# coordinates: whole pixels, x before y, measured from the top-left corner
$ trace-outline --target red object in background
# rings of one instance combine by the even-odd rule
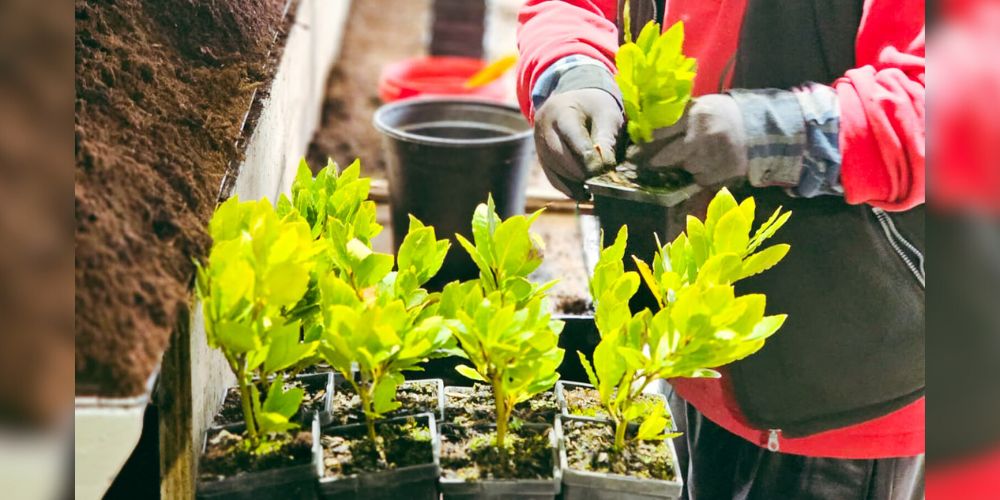
[[[390,64],[384,67],[379,79],[379,97],[386,103],[402,99],[423,96],[463,96],[481,98],[503,102],[508,95],[502,78],[480,87],[467,88],[464,83],[477,72],[486,66],[487,62],[479,59],[459,57],[425,57],[405,60]]]

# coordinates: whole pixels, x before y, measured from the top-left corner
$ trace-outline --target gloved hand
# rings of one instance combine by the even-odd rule
[[[654,131],[653,140],[648,143],[630,146],[626,154],[627,160],[636,165],[641,177],[644,169],[652,169],[654,174],[659,174],[669,169],[682,169],[692,174],[696,183],[702,186],[714,186],[732,179],[747,177],[748,170],[747,147],[747,137],[740,108],[732,97],[724,94],[710,94],[695,99],[683,116],[675,125]]]
[[[616,166],[616,148],[624,120],[619,92],[606,69],[589,66],[572,69],[562,77],[554,92],[535,113],[535,144],[544,172],[552,185],[573,199],[582,200],[588,198],[583,186],[583,181]],[[611,81],[612,85],[593,83]],[[604,72],[608,75],[597,75],[592,72]]]

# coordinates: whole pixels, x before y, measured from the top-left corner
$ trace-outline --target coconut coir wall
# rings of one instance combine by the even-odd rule
[[[238,155],[234,143],[254,89],[267,79],[267,52],[281,21],[284,0],[160,0],[76,1],[75,222],[76,393],[125,396],[141,393],[146,379],[156,367],[188,299],[194,259],[203,256],[210,243],[204,229],[217,200],[220,182],[229,162]]]

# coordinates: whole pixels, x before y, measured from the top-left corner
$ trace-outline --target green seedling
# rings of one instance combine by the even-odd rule
[[[666,432],[669,423],[659,404],[651,409],[636,402],[644,389],[657,380],[679,377],[720,377],[716,368],[749,356],[764,346],[765,340],[777,331],[787,319],[785,315],[765,316],[766,297],[760,293],[736,296],[733,283],[773,267],[788,253],[790,246],[782,243],[757,251],[789,218],[790,213],[777,210],[752,234],[755,211],[754,199],[748,198],[739,205],[727,189],[723,189],[712,200],[704,223],[692,215],[687,218],[687,229],[672,242],[659,248],[651,266],[633,256],[639,272],[625,272],[623,263],[628,227],[621,228],[613,245],[602,250],[591,284],[595,307],[595,319],[601,338],[590,363],[582,353],[578,354],[590,381],[598,389],[601,403],[615,426],[615,450],[625,447],[627,426],[648,412],[634,438],[642,440],[662,439],[677,435]],[[627,306],[638,289],[642,280],[658,300],[658,311],[643,310],[633,315]]]
[[[638,144],[652,141],[653,130],[674,125],[683,114],[691,97],[696,69],[696,59],[686,57],[682,51],[684,36],[683,22],[679,21],[662,34],[660,24],[652,20],[642,28],[638,38],[633,41],[631,29],[628,3],[626,0],[624,18],[625,42],[619,49],[616,56],[617,73],[615,79],[621,91],[627,120],[627,131],[633,143]]]
[[[487,383],[492,387],[495,405],[496,431],[495,446],[503,451],[513,409],[515,405],[551,388],[560,377],[556,371],[565,354],[558,346],[558,336],[563,326],[562,322],[551,318],[545,292],[555,283],[535,284],[528,281],[527,276],[542,263],[543,242],[529,230],[541,212],[526,216],[515,216],[502,221],[496,212],[491,196],[487,203],[477,206],[472,223],[473,243],[457,234],[459,241],[475,262],[480,272],[479,279],[462,283],[452,282],[442,292],[440,313],[450,319],[463,356],[471,363],[456,368],[460,374],[473,380]]]
[[[311,357],[317,348],[317,342],[304,342],[300,339],[301,321],[287,317],[286,312],[302,299],[306,292],[319,255],[325,252],[325,245],[311,237],[309,226],[295,211],[279,216],[268,200],[241,202],[234,196],[218,207],[209,224],[209,231],[213,244],[206,264],[197,263],[196,294],[202,304],[208,345],[221,351],[236,378],[241,397],[248,445],[256,453],[271,452],[280,441],[280,435],[298,426],[289,420],[297,411],[304,395],[302,388],[284,389],[285,371]],[[262,403],[256,379],[261,384],[269,384],[266,400]]]

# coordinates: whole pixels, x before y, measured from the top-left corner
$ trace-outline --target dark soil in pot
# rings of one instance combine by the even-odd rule
[[[607,414],[601,406],[599,392],[595,389],[587,387],[580,387],[568,386],[563,389],[567,412],[571,415],[601,418],[607,418]],[[665,404],[664,400],[661,396],[654,394],[644,394],[639,397],[638,401],[652,405],[658,404],[662,405]],[[642,422],[642,416],[637,421]]]
[[[505,449],[503,453],[494,446],[495,436],[492,425],[468,425],[442,424],[440,428],[441,436],[441,458],[442,476],[452,479],[477,480],[504,479],[548,479],[553,477],[554,460],[550,435],[552,427],[528,426],[512,426],[508,432]]]
[[[407,418],[401,422],[385,422],[376,424],[376,430],[380,444],[384,449],[385,457],[380,456],[375,446],[368,437],[365,426],[335,427],[327,427],[319,438],[324,450],[324,465],[327,476],[340,477],[365,472],[374,472],[432,463],[434,463],[432,436],[426,420],[421,421],[413,418]]]
[[[242,434],[223,429],[220,429],[209,435],[205,451],[199,462],[199,481],[220,480],[248,472],[257,472],[274,469],[309,464],[312,459],[312,433],[306,430],[292,431],[278,450],[262,455],[255,455],[246,450],[242,444],[245,438]]]
[[[446,417],[449,422],[464,425],[475,423],[486,423],[494,421],[495,405],[492,390],[488,385],[477,383],[472,387],[448,387],[445,391],[445,399]],[[555,415],[560,410],[553,391],[547,391],[536,395],[530,399],[515,406],[512,417],[523,422],[534,423],[552,423]]]
[[[625,475],[630,477],[666,480],[677,480],[677,472],[673,466],[673,456],[668,441],[643,441],[629,440],[621,451],[613,451],[614,429],[609,423],[595,421],[567,420],[562,421],[567,463],[568,468],[577,470]],[[629,438],[633,436],[638,426],[633,426],[628,433]]]
[[[324,410],[327,394],[327,379],[323,377],[309,376],[302,379],[294,379],[285,382],[283,389],[287,390],[298,387],[304,388],[305,392],[303,400],[297,413],[293,416],[292,420],[300,420],[302,415],[308,416]],[[222,426],[242,422],[244,418],[241,399],[238,387],[230,387],[227,391],[221,407],[214,420],[215,425]],[[267,387],[257,385],[261,395],[261,405],[266,400],[267,392]]]
[[[576,316],[591,315],[595,312],[593,303],[589,298],[572,296],[561,296],[556,299],[555,308],[556,314],[562,314]]]
[[[439,380],[432,379],[428,380],[408,381],[398,387],[396,394],[396,400],[401,403],[400,408],[386,414],[383,418],[389,418],[426,413],[431,413],[440,419],[440,391],[442,387]],[[365,422],[364,414],[361,408],[361,400],[349,383],[343,381],[337,385],[333,395],[331,424],[336,425],[356,424]]]

